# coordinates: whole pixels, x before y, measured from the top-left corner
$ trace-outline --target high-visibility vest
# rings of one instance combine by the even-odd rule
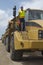
[[[22,12],[20,9],[19,14],[19,18],[24,18],[25,16],[25,11],[23,10]]]

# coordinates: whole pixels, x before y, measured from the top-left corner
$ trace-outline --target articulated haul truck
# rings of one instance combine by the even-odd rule
[[[43,56],[43,10],[37,10],[31,9],[27,9],[25,15],[25,31],[21,31],[23,30],[19,31],[18,23],[19,19],[18,16],[10,21],[8,27],[6,31],[6,47],[9,52],[10,50],[11,59],[14,60],[18,60],[22,58],[23,54],[23,52],[28,52],[37,51],[41,51],[41,52]]]
[[[2,42],[5,46],[6,44],[6,34],[5,32],[2,36]]]
[[[4,43],[4,33],[2,36],[2,43]]]

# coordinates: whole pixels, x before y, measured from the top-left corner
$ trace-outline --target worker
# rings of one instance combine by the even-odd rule
[[[21,11],[20,9],[19,14],[20,26],[20,32],[21,30],[24,31],[25,29],[25,18],[24,20],[25,16],[25,11],[23,10],[23,6],[21,6]]]

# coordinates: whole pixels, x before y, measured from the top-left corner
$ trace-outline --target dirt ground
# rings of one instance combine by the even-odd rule
[[[29,56],[25,54],[23,58],[21,59],[23,60],[17,61],[12,61],[10,57],[10,53],[7,52],[5,47],[3,43],[1,41],[0,39],[0,65],[43,65],[43,56],[41,56],[41,53],[36,52],[38,53],[34,53],[39,55],[40,56],[35,56],[33,57],[34,56]]]

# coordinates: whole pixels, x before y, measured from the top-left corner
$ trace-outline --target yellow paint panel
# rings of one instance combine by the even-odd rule
[[[33,40],[23,40],[23,39],[19,37],[20,33],[19,36],[16,31],[16,34],[14,34],[15,38],[14,36],[14,46],[15,50],[19,50],[23,49],[21,50],[26,49],[24,50],[29,49],[27,50],[32,49],[30,50],[35,49],[42,50],[43,48],[43,40],[35,40],[37,39]],[[17,37],[16,35],[17,34]],[[22,44],[21,45],[21,43],[22,43]]]

